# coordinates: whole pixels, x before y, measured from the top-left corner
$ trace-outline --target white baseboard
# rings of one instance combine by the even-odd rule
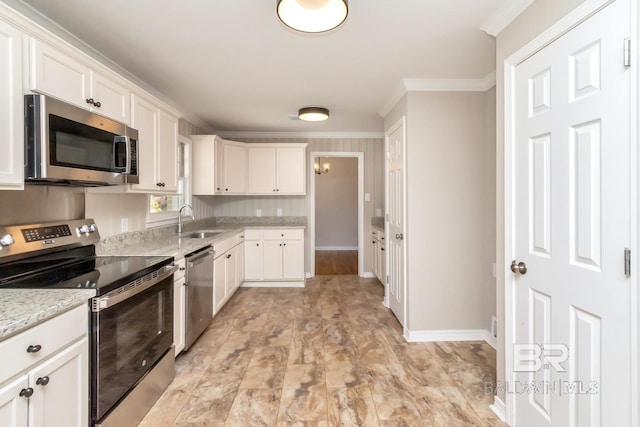
[[[246,281],[241,284],[241,287],[262,287],[277,288],[292,287],[294,288],[305,287],[304,281],[286,281],[276,282],[268,281],[270,282],[264,281],[266,282],[258,281]]]
[[[494,402],[491,406],[490,404],[489,407],[496,415],[502,422],[506,422],[506,406],[504,402],[498,397],[494,395]]]
[[[311,273],[312,272],[305,272],[305,278],[311,278],[313,277]]]
[[[317,246],[316,245],[315,250],[320,250],[320,251],[324,250],[341,251],[354,250],[358,250],[358,246]]]
[[[449,341],[485,341],[490,345],[495,348],[495,343],[490,342],[489,338],[493,338],[488,330],[480,329],[475,330],[437,330],[415,331],[408,330],[405,334],[405,339],[409,342],[426,342]]]
[[[360,277],[367,278],[376,278],[375,274],[372,272],[363,272]]]

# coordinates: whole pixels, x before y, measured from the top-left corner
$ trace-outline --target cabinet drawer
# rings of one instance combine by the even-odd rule
[[[254,229],[244,230],[244,239],[247,240],[262,240],[263,231]]]
[[[265,240],[299,240],[303,239],[304,233],[304,229],[276,229],[272,230],[264,230],[263,235]]]
[[[31,366],[55,353],[79,338],[88,334],[88,305],[82,305],[23,332],[5,341],[0,343],[0,353],[5,363],[0,364],[0,383],[4,382],[15,375],[27,369]],[[28,353],[27,347],[40,345],[40,351]]]

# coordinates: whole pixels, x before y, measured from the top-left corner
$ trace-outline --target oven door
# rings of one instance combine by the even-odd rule
[[[91,393],[92,415],[94,421],[100,420],[125,396],[171,347],[173,342],[173,277],[174,265],[164,267],[161,273],[156,272],[92,300],[92,382]]]

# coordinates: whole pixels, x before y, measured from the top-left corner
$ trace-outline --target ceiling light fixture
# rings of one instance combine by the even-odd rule
[[[348,4],[347,0],[277,0],[277,14],[279,19],[287,26],[295,30],[308,33],[317,33],[331,30],[339,26],[345,21],[348,13]]]
[[[308,107],[304,107],[299,109],[298,116],[299,120],[316,122],[327,120],[329,117],[329,111],[327,108],[318,106],[310,106]]]

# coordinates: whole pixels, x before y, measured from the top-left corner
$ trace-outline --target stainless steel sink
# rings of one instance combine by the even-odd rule
[[[200,239],[211,238],[223,233],[225,232],[221,230],[199,230],[197,231],[187,232],[180,235],[180,238],[189,238]]]

